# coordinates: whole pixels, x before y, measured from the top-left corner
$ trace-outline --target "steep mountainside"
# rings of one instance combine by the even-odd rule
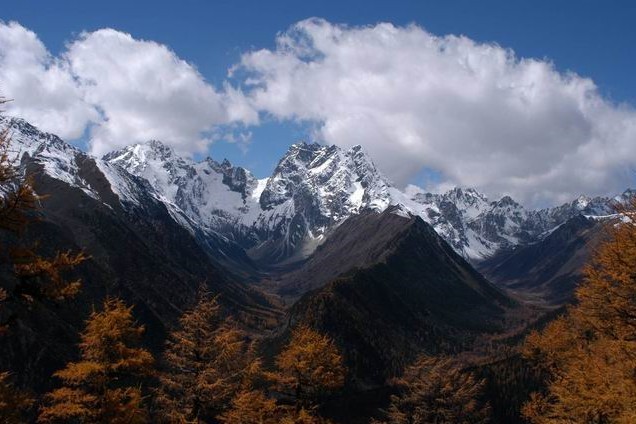
[[[50,195],[42,200],[39,220],[30,225],[26,234],[27,241],[39,243],[38,252],[49,255],[63,250],[84,251],[91,257],[74,272],[83,279],[83,286],[78,298],[62,306],[54,302],[38,302],[26,313],[21,302],[9,301],[2,312],[13,317],[16,330],[5,337],[0,348],[0,368],[13,370],[31,387],[40,387],[49,383],[38,378],[49,374],[74,355],[78,332],[91,309],[107,295],[121,295],[128,303],[136,305],[136,315],[147,327],[148,342],[157,350],[161,347],[165,329],[174,323],[184,309],[192,305],[200,284],[205,284],[210,291],[220,295],[220,300],[227,310],[244,318],[247,323],[256,325],[276,317],[278,312],[260,292],[246,286],[224,271],[214,255],[197,240],[198,232],[180,211],[166,206],[146,180],[130,175],[122,169],[97,160],[66,144],[56,137],[41,133],[22,121],[12,121],[11,125],[14,141],[11,148],[21,159],[21,166],[34,176],[34,186],[37,193]],[[11,276],[3,276],[3,284],[11,284]]]
[[[259,212],[257,200],[260,194],[259,183],[249,172],[242,168],[233,166],[228,162],[219,163],[209,158],[199,163],[180,157],[170,148],[157,141],[151,141],[144,144],[139,144],[105,155],[104,159],[107,163],[119,166],[133,175],[145,178],[159,194],[164,202],[174,205],[204,230],[221,232],[234,240],[246,245],[254,244],[256,240],[250,232],[251,223]]]
[[[345,152],[335,146],[326,147],[315,144],[300,143],[292,146],[280,162],[269,179],[260,198],[260,204],[264,212],[257,219],[255,226],[263,242],[252,250],[252,254],[269,263],[295,257],[307,257],[323,239],[327,231],[348,217],[365,209],[384,209],[389,203],[388,185],[359,145]]]
[[[458,252],[475,263],[491,257],[501,251],[507,251],[513,247],[531,244],[541,240],[554,229],[568,220],[577,216],[603,217],[615,213],[615,205],[625,203],[635,194],[631,189],[614,198],[592,197],[582,196],[572,202],[554,207],[535,210],[527,210],[508,196],[491,202],[483,195],[472,189],[455,188],[444,194],[416,193],[411,199],[423,206],[423,210],[417,211],[417,207],[408,206],[433,225],[436,229],[454,248]]]
[[[290,323],[306,323],[331,335],[344,350],[346,359],[354,377],[369,383],[378,383],[397,372],[420,349],[431,351],[460,350],[479,334],[500,329],[505,310],[514,306],[514,302],[483,278],[436,233],[433,228],[418,217],[407,215],[400,208],[390,208],[381,213],[367,211],[350,218],[337,228],[306,264],[289,277],[279,282],[279,290],[294,294],[313,289],[300,298],[290,309]]]
[[[478,264],[478,269],[492,282],[518,293],[526,299],[542,303],[546,302],[553,305],[560,305],[572,301],[575,288],[581,281],[583,268],[595,248],[604,237],[604,222],[578,215],[562,224],[539,242],[534,244],[519,247],[499,254]]]

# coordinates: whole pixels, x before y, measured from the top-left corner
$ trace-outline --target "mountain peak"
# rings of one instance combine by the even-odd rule
[[[356,144],[349,149],[349,152],[354,154],[360,152],[364,154],[366,154],[365,150],[364,149],[361,144]]]
[[[176,168],[182,168],[192,164],[190,160],[185,159],[176,154],[173,148],[158,140],[150,140],[145,142],[133,144],[112,152],[108,153],[102,157],[104,161],[118,165],[134,175],[143,176],[148,168],[163,168],[168,169],[172,172],[176,172]]]
[[[141,144],[148,146],[152,151],[163,154],[172,156],[175,155],[174,149],[171,147],[165,144],[161,141],[159,140],[153,139]]]
[[[499,199],[498,201],[494,202],[497,207],[522,207],[517,202],[508,195],[506,195]]]
[[[226,159],[219,163],[210,158],[197,163],[188,158],[182,158],[169,146],[157,139],[128,146],[104,156],[104,173],[114,169],[113,180],[127,173],[146,179],[159,199],[202,228],[241,241],[243,247],[265,246],[263,250],[275,251],[272,261],[288,259],[302,250],[306,255],[321,242],[329,231],[346,219],[365,210],[383,211],[392,205],[397,205],[396,213],[418,216],[431,225],[458,252],[468,258],[482,259],[501,249],[538,240],[543,234],[576,215],[602,216],[614,213],[616,203],[625,203],[636,195],[631,189],[613,199],[584,196],[558,207],[528,211],[508,196],[492,202],[473,187],[457,187],[442,194],[433,194],[415,190],[405,193],[392,186],[377,168],[362,146],[356,145],[346,149],[333,145],[299,142],[291,146],[269,178],[258,180],[246,169],[234,165]],[[0,126],[9,127],[15,142],[12,147],[18,154],[27,153],[43,165],[48,174],[90,191],[77,172],[76,156],[86,155],[53,135],[42,132],[22,119],[0,117]]]
[[[38,152],[56,150],[63,151],[75,154],[81,152],[77,148],[65,142],[54,134],[41,131],[37,128],[22,118],[0,116],[0,128],[8,130],[11,138],[11,148],[9,153],[14,157],[27,153],[32,156]]]
[[[587,196],[583,195],[580,195],[574,202],[576,206],[577,207],[582,210],[587,207],[591,200],[591,198]]]

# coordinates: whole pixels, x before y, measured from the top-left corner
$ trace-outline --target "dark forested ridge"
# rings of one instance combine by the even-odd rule
[[[312,284],[313,289],[302,297],[290,308],[291,323],[308,323],[335,338],[342,346],[351,371],[357,380],[380,383],[395,375],[419,352],[443,353],[465,350],[478,334],[502,331],[505,312],[515,309],[515,302],[487,281],[445,243],[430,226],[417,217],[402,217],[390,209],[380,214],[371,211],[352,218],[339,227],[304,266],[293,273],[293,282]],[[339,277],[330,277],[339,264],[354,264],[350,269],[343,265]]]
[[[574,291],[583,278],[583,268],[605,235],[605,222],[578,215],[562,224],[539,242],[502,252],[477,264],[477,269],[494,283],[507,288],[529,299],[557,306],[571,302],[574,297]]]

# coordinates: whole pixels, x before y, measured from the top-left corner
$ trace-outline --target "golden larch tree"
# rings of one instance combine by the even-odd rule
[[[9,373],[4,372],[0,374],[0,422],[6,424],[15,424],[24,423],[26,421],[26,414],[33,404],[34,400],[30,395],[18,389],[11,383]]]
[[[164,370],[160,375],[160,386],[157,393],[157,402],[160,413],[159,419],[170,423],[195,422],[215,422],[218,416],[230,408],[233,397],[243,389],[249,388],[251,380],[259,373],[260,363],[253,355],[251,345],[245,336],[232,321],[223,317],[220,306],[216,299],[205,293],[201,293],[197,305],[180,318],[180,328],[170,334],[163,360]],[[237,398],[236,402],[243,402]]]
[[[33,188],[33,179],[19,167],[17,154],[11,150],[11,140],[9,127],[0,130],[0,238],[3,242],[0,246],[0,319],[0,337],[6,333],[17,318],[11,307],[11,302],[31,302],[36,298],[43,298],[59,300],[74,296],[79,291],[80,280],[67,281],[64,277],[64,273],[83,262],[87,257],[83,254],[61,253],[50,259],[38,255],[33,248],[25,248],[20,244],[28,223],[34,219],[34,215],[37,210],[40,198]],[[0,373],[0,415],[4,422],[11,422],[26,407],[28,397],[10,383],[8,373]],[[6,99],[0,98],[0,105],[5,103]]]
[[[84,253],[61,252],[50,258],[41,257],[33,247],[22,246],[20,242],[29,222],[35,219],[35,214],[42,196],[37,195],[33,187],[33,178],[25,173],[18,164],[18,154],[11,151],[11,140],[9,127],[0,131],[0,228],[3,244],[0,248],[0,264],[11,267],[17,281],[0,285],[0,308],[2,303],[10,300],[23,301],[31,301],[35,298],[62,300],[75,296],[79,290],[81,283],[78,279],[67,281],[63,274],[88,259]],[[0,104],[6,103],[4,99],[0,98]]]
[[[255,390],[239,392],[232,401],[232,407],[226,412],[219,417],[220,421],[226,424],[329,424],[331,421],[317,415],[315,410],[311,410],[303,408],[299,410],[288,405],[278,405],[274,399],[269,398],[262,392]]]
[[[249,391],[241,391],[236,394],[232,401],[231,408],[219,416],[219,420],[226,424],[280,424],[281,411],[274,400],[268,397],[260,391],[254,390]]]
[[[314,411],[303,408],[297,411],[289,408],[285,410],[278,422],[280,424],[331,424],[333,422],[318,415]]]
[[[479,399],[483,396],[485,381],[476,378],[469,372],[463,370],[460,363],[450,357],[431,357],[423,355],[419,357],[413,364],[406,368],[402,377],[396,380],[396,384],[401,394],[392,396],[390,406],[386,413],[386,424],[426,424],[430,423],[445,424],[480,424],[490,422],[490,407]]]
[[[269,374],[271,379],[275,382],[279,391],[295,399],[296,409],[312,409],[317,405],[321,397],[343,387],[345,381],[346,371],[341,354],[332,339],[325,335],[321,334],[307,326],[299,326],[293,330],[290,342],[276,358],[277,371]]]
[[[525,355],[534,360],[549,374],[547,389],[542,393],[535,393],[523,409],[524,416],[531,422],[537,424],[575,423],[592,424],[617,423],[625,424],[636,422],[636,218],[634,202],[631,208],[622,210],[622,219],[611,223],[609,238],[598,249],[584,272],[584,281],[576,292],[577,303],[569,309],[565,315],[549,324],[542,332],[534,332],[527,338],[524,348]]]
[[[46,404],[41,409],[38,421],[45,423],[66,423],[71,422],[94,423],[148,423],[148,416],[143,397],[143,383],[155,373],[153,369],[154,361],[152,355],[140,345],[140,340],[145,328],[136,324],[132,314],[132,307],[127,307],[122,300],[110,298],[104,301],[102,311],[91,313],[81,337],[80,349],[81,353],[81,361],[70,363],[54,375],[63,381],[63,387],[54,390],[45,396]]]

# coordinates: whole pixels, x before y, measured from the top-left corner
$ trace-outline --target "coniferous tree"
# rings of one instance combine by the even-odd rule
[[[472,374],[463,370],[459,363],[450,358],[421,356],[411,366],[407,367],[402,377],[396,381],[401,393],[391,398],[391,403],[387,413],[387,424],[426,424],[430,423],[445,424],[479,424],[489,422],[490,410],[488,405],[480,401],[486,381],[476,379]]]
[[[228,424],[328,424],[330,421],[319,416],[317,410],[321,396],[339,388],[344,384],[345,370],[341,356],[331,339],[305,326],[294,329],[290,342],[276,358],[277,371],[265,374],[276,384],[276,391],[293,399],[293,404],[285,403],[279,404],[273,399],[269,398],[262,392],[252,388],[238,392],[233,399],[231,408],[219,416],[219,420]]]
[[[32,179],[21,172],[16,163],[17,159],[13,157],[11,150],[11,139],[9,129],[4,128],[0,133],[0,230],[12,233],[21,233],[30,219],[29,214],[37,208],[38,197],[32,187]],[[6,102],[4,99],[0,98],[0,105]]]
[[[10,374],[5,372],[0,374],[0,422],[6,424],[16,424],[26,422],[25,413],[30,409],[34,402],[33,398],[28,394],[16,388],[10,381]]]
[[[268,398],[265,394],[260,391],[254,390],[248,391],[241,391],[233,398],[231,408],[219,416],[219,420],[226,424],[280,424],[281,410],[277,405],[275,400]]]
[[[161,385],[157,393],[157,402],[161,420],[174,423],[189,422],[213,422],[230,407],[233,397],[243,389],[248,389],[251,381],[259,372],[260,362],[254,358],[251,347],[246,338],[231,321],[222,317],[220,307],[216,299],[201,293],[200,299],[194,309],[184,314],[180,320],[180,328],[170,334],[164,357],[165,371],[160,374]],[[235,399],[240,405],[241,399]]]
[[[276,358],[277,371],[269,375],[275,382],[279,391],[292,397],[295,401],[297,411],[303,409],[310,410],[317,406],[322,396],[341,388],[344,384],[346,370],[344,366],[342,357],[334,343],[329,337],[325,336],[306,326],[301,326],[293,330],[291,340],[282,352]]]
[[[41,409],[38,421],[45,423],[143,423],[148,422],[148,415],[144,403],[142,389],[144,381],[153,374],[153,356],[139,345],[144,328],[136,324],[132,315],[132,308],[126,306],[120,299],[106,299],[102,311],[92,313],[81,336],[81,361],[70,363],[54,375],[63,381],[63,387],[54,390],[45,396],[46,404]]]
[[[274,399],[269,398],[263,393],[256,390],[239,392],[232,401],[232,407],[226,412],[219,417],[221,422],[228,424],[328,424],[332,422],[317,415],[315,410],[301,408],[298,410],[294,407],[286,405],[278,405]]]
[[[577,303],[562,317],[554,321],[541,332],[534,332],[527,338],[524,350],[527,357],[537,361],[549,375],[547,391],[540,393],[535,393],[523,409],[524,416],[531,422],[538,424],[575,422],[585,424],[636,423],[636,216],[633,203],[631,210],[623,210],[624,222],[615,224],[610,230],[610,238],[600,246],[584,273],[584,282],[576,292]]]
[[[333,423],[329,420],[319,416],[313,410],[302,408],[297,411],[293,409],[286,409],[282,415],[278,423],[281,424],[329,424]]]

